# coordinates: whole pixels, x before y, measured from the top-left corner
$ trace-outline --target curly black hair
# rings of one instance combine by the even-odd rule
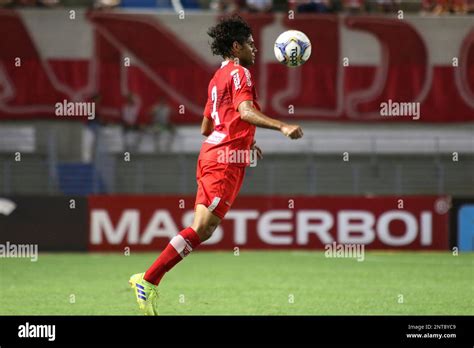
[[[213,54],[222,56],[224,58],[230,58],[232,54],[231,54],[233,42],[236,41],[243,45],[245,41],[247,41],[252,32],[250,26],[238,15],[235,14],[231,16],[221,18],[219,23],[215,26],[210,28],[207,33],[213,40],[211,44],[211,49]]]

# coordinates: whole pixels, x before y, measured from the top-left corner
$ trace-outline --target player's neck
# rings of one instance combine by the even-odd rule
[[[247,68],[249,67],[245,65],[240,62],[239,58],[235,57],[231,57],[229,58],[225,58],[225,60],[223,61],[232,62],[235,64],[233,65],[241,65],[245,67],[246,68]]]

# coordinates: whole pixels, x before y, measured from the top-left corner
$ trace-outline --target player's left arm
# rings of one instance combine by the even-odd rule
[[[201,134],[205,136],[209,136],[213,131],[214,130],[213,123],[212,119],[211,119],[207,117],[203,117],[203,120],[201,126]]]

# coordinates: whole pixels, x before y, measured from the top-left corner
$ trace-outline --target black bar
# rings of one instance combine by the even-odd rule
[[[308,344],[312,346],[322,344],[343,344],[347,345],[362,344],[378,344],[426,346],[436,346],[440,345],[472,347],[474,342],[474,316],[203,316],[160,316],[156,317],[124,316],[65,317],[57,316],[2,316],[0,320],[0,347],[7,348],[17,345],[25,346],[78,345],[110,345],[125,344],[143,347],[143,343],[158,346],[185,344],[191,347],[200,344],[215,344],[219,345],[240,344],[274,345],[281,344],[292,346],[299,344]],[[50,342],[47,337],[40,338],[19,337],[20,326],[27,323],[30,330],[32,325],[55,325],[55,340]],[[408,338],[406,334],[448,334],[457,336],[437,338],[432,337]]]

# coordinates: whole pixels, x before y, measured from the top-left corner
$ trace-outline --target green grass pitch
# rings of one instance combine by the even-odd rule
[[[474,315],[474,252],[454,256],[448,252],[365,252],[365,261],[359,262],[354,259],[326,258],[323,251],[242,251],[236,257],[233,252],[195,252],[165,276],[160,286],[160,314],[167,315],[398,315]],[[127,282],[130,275],[144,270],[158,255],[151,253],[134,253],[128,256],[122,254],[50,253],[39,255],[38,261],[8,258],[0,260],[0,315],[139,315],[132,290],[128,286]]]

